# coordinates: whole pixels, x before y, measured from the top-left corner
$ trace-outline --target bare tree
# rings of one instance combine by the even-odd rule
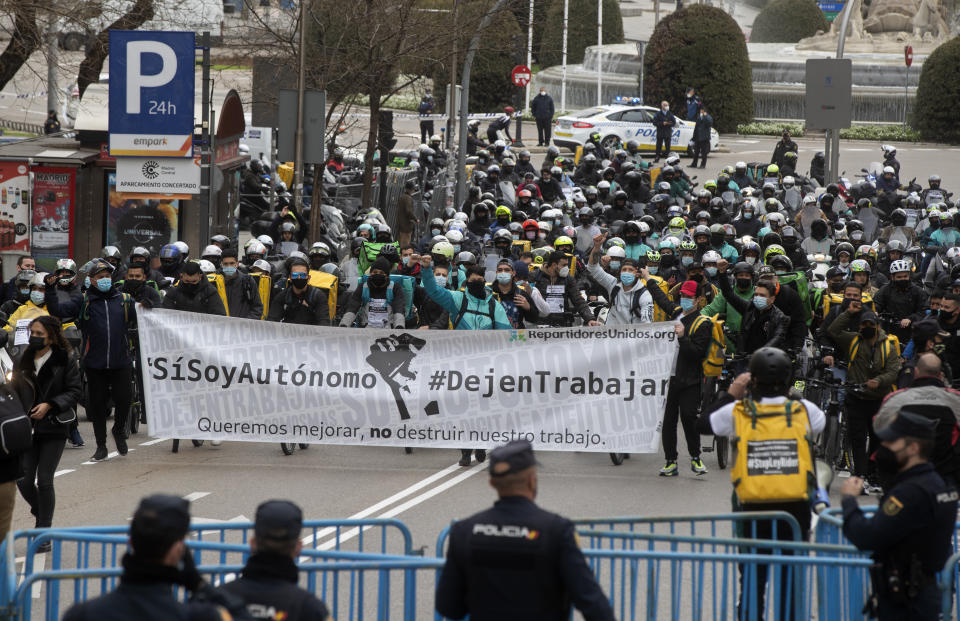
[[[13,27],[10,41],[0,57],[0,90],[4,87],[16,74],[29,58],[41,45],[41,34],[37,22],[37,5],[28,1],[19,2],[14,0],[13,5]]]
[[[105,60],[109,53],[109,30],[135,30],[155,16],[154,0],[136,0],[131,8],[98,34],[89,48],[79,68],[77,79],[77,84],[81,98],[89,84],[97,82]]]

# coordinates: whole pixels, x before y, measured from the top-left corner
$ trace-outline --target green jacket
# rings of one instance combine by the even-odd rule
[[[898,376],[901,365],[900,350],[891,343],[886,343],[888,336],[878,325],[878,337],[874,346],[860,339],[858,331],[852,331],[850,325],[852,313],[848,310],[839,314],[827,329],[827,333],[833,338],[844,355],[849,357],[849,364],[847,378],[850,382],[863,383],[870,379],[878,379],[880,386],[875,390],[866,389],[862,391],[865,398],[879,400],[894,390],[894,384]],[[849,355],[855,340],[859,341],[855,357]]]
[[[726,316],[725,324],[729,329],[731,333],[739,333],[741,328],[742,316],[733,306],[728,305],[723,295],[716,295],[712,301],[701,310],[701,314],[710,317],[718,314]],[[752,286],[745,292],[741,292],[738,287],[733,287],[734,292],[741,298],[749,301],[753,297],[754,287]],[[731,352],[735,352],[735,344],[732,339],[728,339],[727,345]]]

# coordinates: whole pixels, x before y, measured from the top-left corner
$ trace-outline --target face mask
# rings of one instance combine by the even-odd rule
[[[686,267],[690,265],[694,262],[694,258],[690,256],[683,256],[682,258],[681,256],[681,261],[682,265]]]
[[[909,279],[900,280],[894,281],[894,284],[897,289],[904,290],[908,289],[910,285]]]
[[[27,297],[29,296],[30,292],[31,291],[27,288],[25,289],[21,288],[19,291],[22,296]]]
[[[33,349],[43,349],[46,345],[46,341],[45,337],[39,336],[30,336],[29,339],[28,346]]]
[[[437,275],[436,277],[435,275],[435,280],[438,286],[442,288],[445,288],[447,283],[447,276],[441,276]]]
[[[752,219],[753,217],[753,213],[751,212],[744,212],[743,214],[743,218],[746,220]]]
[[[862,327],[859,332],[860,336],[864,339],[869,340],[875,337],[877,333],[877,329],[874,327]]]
[[[702,283],[704,278],[704,274],[688,274],[688,279],[698,283]]]
[[[441,230],[439,229],[432,229],[431,232],[433,236],[437,236],[441,235]]]
[[[875,453],[875,459],[879,474],[891,477],[895,475],[900,471],[901,465],[897,453],[885,446],[881,445]]]
[[[759,296],[755,296],[752,298],[752,302],[755,308],[762,310],[766,308],[768,304],[767,298]]]
[[[546,238],[547,234],[542,232],[538,234],[538,238],[541,240],[543,240]]]
[[[467,283],[467,292],[472,296],[476,298],[482,299],[486,298],[485,283],[481,281],[472,281]]]
[[[675,264],[675,259],[674,255],[665,254],[661,256],[660,265],[666,269],[672,268]]]
[[[461,250],[461,246],[458,244],[454,244],[456,245],[453,245],[455,254],[456,253],[459,253]]]
[[[43,306],[45,299],[45,292],[37,291],[30,291],[30,298],[33,303],[38,306]]]
[[[749,256],[744,258],[745,262],[751,265],[755,264],[757,260],[757,258],[752,256]]]
[[[105,292],[109,291],[112,287],[112,280],[108,277],[98,279],[96,283],[97,287],[101,292]]]
[[[621,261],[610,261],[610,268],[613,270],[619,270],[621,265]]]
[[[712,278],[716,276],[718,272],[718,268],[714,267],[706,267],[705,270],[708,277]]]
[[[840,262],[839,260],[839,267],[845,269],[849,266],[849,262],[848,260],[846,261],[841,260]]]
[[[659,266],[653,265],[649,266],[648,265],[648,270],[651,275],[657,275],[659,271]]]
[[[410,256],[405,256],[401,258],[401,261],[404,266],[408,266],[410,262]]]
[[[388,279],[386,275],[382,274],[374,274],[369,277],[369,281],[372,286],[378,288],[382,288],[386,286]]]
[[[496,279],[498,283],[506,285],[510,283],[512,279],[512,274],[505,272],[501,272],[496,274]]]
[[[139,291],[145,285],[144,281],[134,280],[126,280],[123,287],[124,291],[129,293],[133,293]]]
[[[60,285],[65,287],[70,285],[72,281],[72,278],[62,278],[58,280]]]
[[[737,287],[740,291],[748,291],[752,284],[752,280],[746,279],[736,279],[736,283]]]
[[[669,111],[669,106],[665,106],[661,109],[665,112]]]
[[[638,235],[628,235],[624,237],[624,239],[628,244],[635,244],[637,243],[639,239]]]
[[[683,311],[687,312],[693,309],[695,305],[695,300],[691,298],[680,298],[680,305]]]
[[[222,272],[225,277],[233,277],[237,272],[237,266],[222,266]]]
[[[838,283],[835,283],[832,282],[828,285],[831,292],[836,292],[834,293],[840,292],[842,288],[843,283],[842,281]]]
[[[570,272],[569,267],[563,267],[558,270],[558,276],[561,278],[565,278],[570,275],[569,274]]]
[[[636,280],[635,274],[628,272],[622,272],[620,275],[620,280],[624,286],[629,286],[633,285]]]
[[[91,286],[91,281],[89,277],[85,277],[84,282],[84,287],[85,289],[89,289]]]
[[[513,234],[512,237],[513,241],[518,241],[520,240],[520,236],[517,234]]]
[[[775,270],[775,272],[778,276],[786,275],[786,271],[781,269]]]

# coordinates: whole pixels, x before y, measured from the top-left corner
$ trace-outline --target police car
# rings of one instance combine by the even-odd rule
[[[585,144],[592,133],[599,132],[602,136],[602,144],[608,151],[619,148],[628,141],[633,140],[638,142],[642,151],[654,151],[656,144],[656,130],[652,120],[659,108],[640,105],[639,98],[616,97],[613,104],[591,108],[558,118],[553,133],[553,144],[575,151],[577,146]],[[670,147],[672,151],[689,151],[695,123],[677,118],[677,124],[674,129]],[[716,150],[719,144],[719,134],[711,128],[711,151]]]

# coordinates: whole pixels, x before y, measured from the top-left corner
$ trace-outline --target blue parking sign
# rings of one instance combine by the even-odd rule
[[[109,148],[111,156],[191,157],[195,119],[194,114],[195,80],[195,32],[122,31],[111,30],[109,34]]]

